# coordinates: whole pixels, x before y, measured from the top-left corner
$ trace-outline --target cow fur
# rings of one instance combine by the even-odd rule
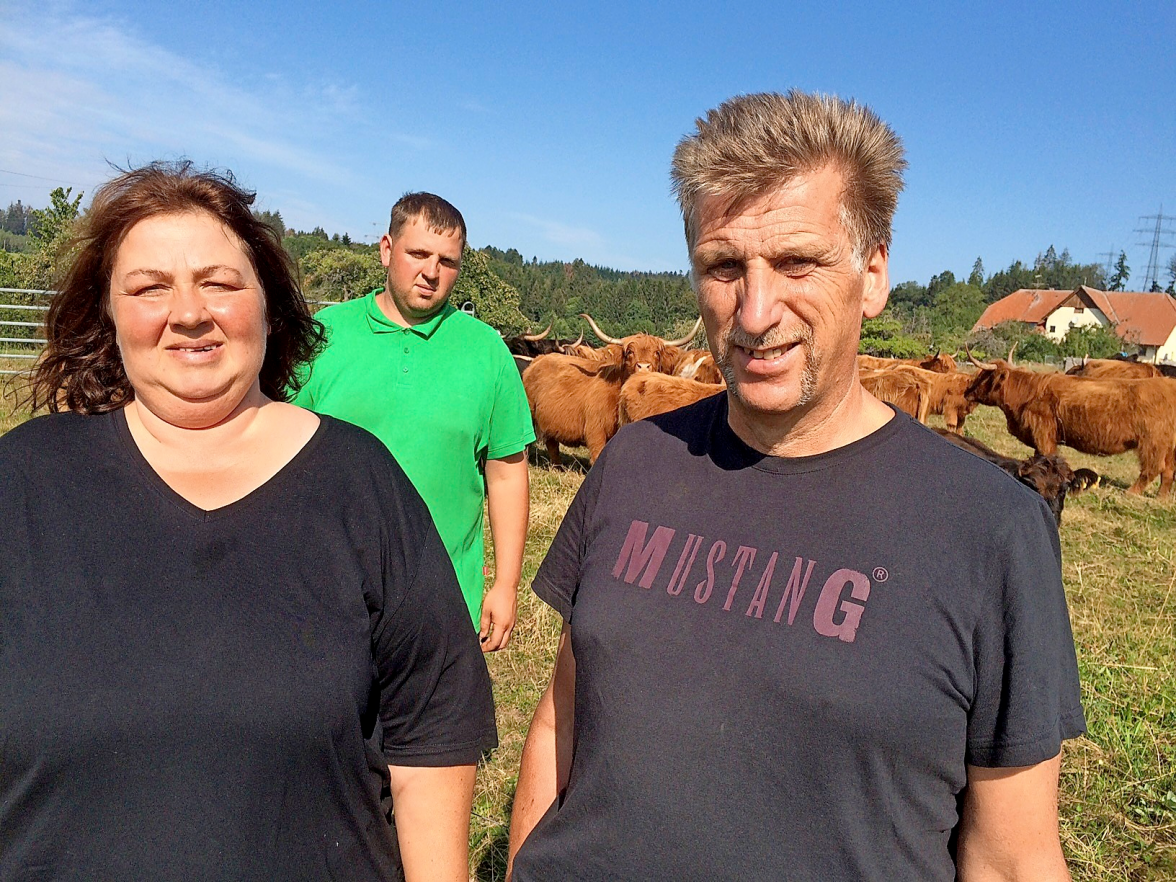
[[[1164,378],[1128,380],[1100,380],[1054,373],[1038,373],[1013,367],[1007,361],[998,360],[980,371],[964,394],[974,402],[998,407],[1004,412],[1009,433],[1046,457],[1055,453],[1059,444],[1093,455],[1114,455],[1135,449],[1141,473],[1128,492],[1142,493],[1158,475],[1161,479],[1159,497],[1170,497],[1176,468],[1176,385]]]
[[[656,373],[638,373],[627,379],[621,388],[618,406],[618,422],[623,425],[683,407],[722,391],[726,385],[705,383],[687,378]]]

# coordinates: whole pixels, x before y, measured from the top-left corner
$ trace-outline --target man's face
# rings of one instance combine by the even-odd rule
[[[862,316],[875,317],[885,305],[888,289],[885,247],[876,250],[861,273],[853,268],[852,243],[840,219],[841,173],[832,166],[800,176],[760,196],[734,204],[720,196],[703,197],[696,212],[696,235],[691,257],[699,305],[716,361],[727,380],[733,417],[750,424],[773,422],[773,417],[788,416],[793,423],[810,413],[820,417],[833,412],[849,393],[856,378],[856,357]]]
[[[394,239],[385,234],[380,241],[381,262],[388,270],[385,292],[387,299],[380,303],[392,320],[404,325],[413,325],[425,321],[445,305],[457,279],[461,261],[463,243],[460,230],[434,232],[418,217],[406,224]]]

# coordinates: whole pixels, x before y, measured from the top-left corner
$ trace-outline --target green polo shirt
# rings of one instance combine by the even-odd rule
[[[375,301],[379,288],[362,298],[324,308],[316,316],[327,327],[328,345],[311,366],[309,378],[292,402],[314,411],[339,418],[369,430],[385,443],[427,504],[453,564],[475,626],[479,622],[483,590],[483,512],[485,496],[484,461],[508,457],[523,450],[535,438],[526,396],[514,360],[494,328],[448,305],[428,321],[408,328],[388,320]]]

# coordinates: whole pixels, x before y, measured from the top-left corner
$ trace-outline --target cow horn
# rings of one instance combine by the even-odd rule
[[[545,339],[551,331],[553,327],[553,323],[550,323],[545,330],[536,334],[525,334],[521,335],[521,339],[533,342],[540,340]]]
[[[978,368],[985,370],[995,370],[997,367],[995,363],[987,363],[978,361],[970,350],[970,346],[965,345],[965,348],[969,361]]]
[[[1015,342],[1011,347],[1008,354],[1007,361],[1011,367],[1014,365],[1013,357],[1017,344]]]
[[[606,343],[617,344],[621,344],[622,340],[608,335],[603,332],[589,314],[581,312],[580,316],[586,320],[598,338]]]
[[[583,340],[583,332],[581,332],[575,341],[567,344],[560,344],[560,350],[566,354],[571,354],[572,350],[573,350],[580,346]]]
[[[672,346],[681,346],[691,341],[697,334],[702,325],[701,315],[697,320],[691,331],[683,337],[673,340],[667,340],[662,337],[664,344]]]

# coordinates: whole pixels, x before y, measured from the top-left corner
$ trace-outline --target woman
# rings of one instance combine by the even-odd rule
[[[251,215],[252,193],[186,164],[157,164],[122,175],[97,192],[76,257],[48,313],[48,346],[32,381],[32,404],[54,411],[0,437],[0,507],[7,521],[0,545],[0,879],[390,879],[398,876],[397,834],[408,879],[465,879],[468,824],[476,758],[496,742],[488,677],[454,574],[426,508],[382,444],[363,430],[283,403],[300,367],[322,342],[322,328],[309,315],[277,235]],[[391,791],[398,833],[385,820],[380,795]]]

